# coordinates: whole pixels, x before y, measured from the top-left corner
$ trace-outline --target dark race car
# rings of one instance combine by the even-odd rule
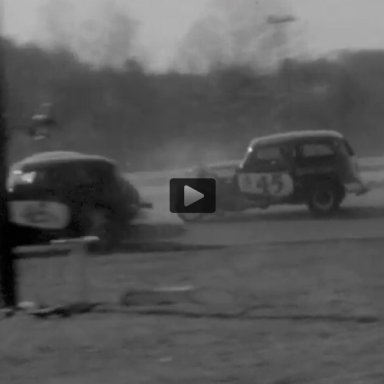
[[[96,236],[100,238],[98,249],[107,250],[120,243],[127,230],[128,226],[144,206],[148,208],[152,205],[142,201],[137,190],[119,171],[115,163],[110,159],[100,156],[62,151],[64,152],[45,152],[27,158],[11,166],[8,183],[11,219],[14,230],[14,242],[18,245],[40,243],[54,239],[90,235]]]

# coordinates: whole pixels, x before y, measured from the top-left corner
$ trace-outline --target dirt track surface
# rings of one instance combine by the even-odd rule
[[[142,221],[146,223],[159,224],[166,223],[185,225],[185,234],[178,238],[180,242],[185,243],[207,245],[240,245],[264,242],[318,241],[335,239],[364,238],[379,238],[384,236],[384,171],[374,171],[364,173],[365,180],[374,187],[370,192],[362,196],[349,196],[343,204],[343,209],[334,217],[327,219],[312,219],[305,207],[282,206],[270,208],[266,210],[250,210],[243,213],[229,214],[224,217],[212,217],[200,223],[183,224],[177,216],[169,212],[168,186],[163,184],[149,186],[144,184],[139,186],[144,196],[154,203],[154,208]]]
[[[285,242],[317,242],[327,240],[384,238],[384,190],[359,199],[351,199],[345,204],[343,209],[334,218],[320,219],[312,219],[305,208],[293,208],[289,207],[272,209],[262,212],[258,211],[241,215],[234,215],[211,222],[188,225],[187,232],[179,241],[203,244],[221,244],[225,245]]]
[[[162,383],[295,384],[299,383],[382,384],[384,380],[383,356],[384,340],[384,320],[383,287],[384,260],[382,256],[383,241],[342,241],[337,243],[325,241],[321,244],[257,245],[230,248],[218,251],[114,255],[92,259],[89,268],[92,297],[113,303],[130,286],[162,286],[191,284],[197,288],[194,302],[182,301],[170,310],[160,308],[154,312],[140,315],[126,310],[90,314],[67,319],[36,320],[23,316],[1,321],[0,330],[0,382],[36,384],[121,384]],[[64,283],[65,259],[52,259],[50,279],[37,279],[48,260],[23,260],[23,290],[29,296],[36,288],[53,297]]]
[[[313,220],[303,208],[283,207],[230,216],[187,226],[187,232],[175,239],[180,243],[229,246],[221,249],[170,252],[136,253],[132,252],[89,258],[87,271],[90,299],[112,304],[111,310],[67,319],[36,320],[22,315],[0,322],[0,383],[19,384],[98,384],[187,383],[210,384],[214,383],[243,384],[345,384],[382,384],[384,380],[383,356],[384,340],[384,257],[384,190],[377,189],[363,197],[349,199],[338,216],[332,219]],[[67,258],[19,260],[22,298],[29,299],[43,296],[49,301],[75,296],[71,261]],[[132,287],[153,287],[190,285],[196,288],[193,294],[170,308],[162,306],[141,314],[133,308],[119,307],[117,303],[122,294]],[[155,210],[142,221],[148,224],[182,223],[168,212],[167,186],[142,185],[144,194],[155,203]]]

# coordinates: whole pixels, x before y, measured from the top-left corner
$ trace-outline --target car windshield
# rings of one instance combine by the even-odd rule
[[[281,160],[283,156],[282,157],[282,152],[280,147],[276,146],[269,146],[271,147],[266,147],[254,148],[253,154],[254,153],[256,158],[261,161],[274,161]]]

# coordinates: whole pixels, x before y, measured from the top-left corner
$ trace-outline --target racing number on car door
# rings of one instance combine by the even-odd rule
[[[284,183],[281,174],[273,174],[271,175],[261,175],[260,178],[256,179],[256,188],[258,192],[259,190],[261,194],[266,195],[280,195],[284,188]]]
[[[239,175],[239,185],[241,192],[247,193],[277,197],[282,197],[290,195],[293,191],[293,183],[292,179],[290,175],[285,173],[245,173]]]

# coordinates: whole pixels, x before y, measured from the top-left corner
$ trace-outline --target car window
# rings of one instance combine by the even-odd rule
[[[279,146],[275,146],[261,147],[255,150],[255,156],[259,162],[276,162],[283,163],[289,161],[289,159],[295,157],[295,149],[290,146],[284,145]]]
[[[268,147],[258,148],[256,151],[256,156],[258,160],[265,161],[276,161],[282,159],[281,147],[274,147]]]
[[[306,158],[327,157],[335,155],[335,152],[333,147],[328,143],[306,143],[301,146],[301,151],[302,157]]]
[[[245,160],[242,167],[259,171],[265,171],[283,167],[284,168],[289,165],[289,161],[293,154],[291,153],[293,149],[290,147],[283,145],[282,146],[276,145],[272,145],[268,146],[258,147],[256,146],[250,150],[249,150]]]

